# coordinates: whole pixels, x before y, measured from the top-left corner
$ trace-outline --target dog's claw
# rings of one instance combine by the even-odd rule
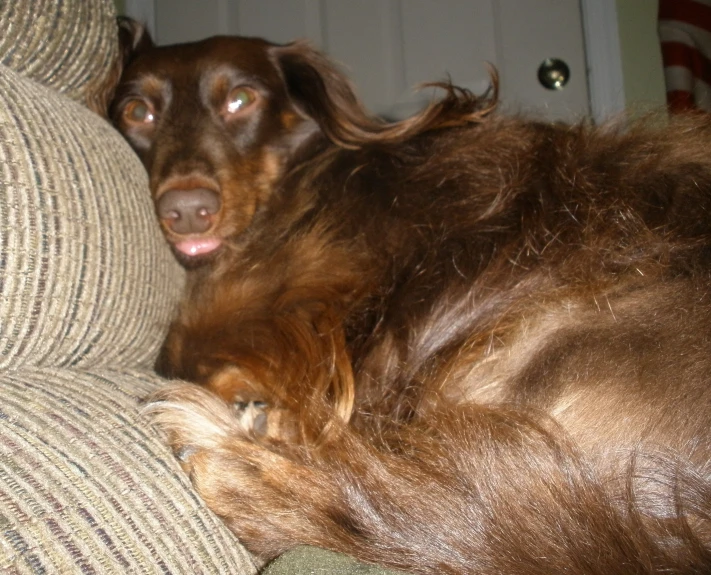
[[[261,401],[240,402],[233,403],[233,409],[237,418],[245,430],[249,430],[257,437],[262,437],[266,435],[268,430],[268,417],[266,410],[268,406],[267,402]]]
[[[196,447],[187,445],[186,446],[182,446],[175,449],[174,452],[175,457],[182,463],[185,463],[198,451]]]

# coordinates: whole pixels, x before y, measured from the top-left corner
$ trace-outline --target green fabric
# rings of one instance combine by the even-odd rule
[[[390,570],[381,567],[363,564],[347,556],[312,547],[298,547],[276,559],[264,570],[263,575],[402,575],[403,572]]]

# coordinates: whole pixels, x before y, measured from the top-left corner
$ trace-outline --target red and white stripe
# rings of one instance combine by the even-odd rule
[[[696,109],[711,111],[711,0],[659,0],[659,31],[667,92],[667,100],[670,110],[677,111]]]

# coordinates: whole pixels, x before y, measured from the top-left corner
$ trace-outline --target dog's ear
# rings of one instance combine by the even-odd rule
[[[110,107],[124,69],[131,59],[139,52],[153,46],[153,42],[143,25],[130,18],[121,16],[117,18],[119,52],[101,85],[97,86],[95,92],[87,96],[86,103],[88,107],[103,117],[108,117]]]
[[[300,41],[285,45],[273,47],[271,54],[282,75],[289,97],[300,112],[314,121],[327,138],[337,145],[347,148],[356,148],[370,140],[372,135],[381,129],[382,123],[369,114],[356,96],[349,81],[327,57],[310,46],[307,42]]]
[[[123,16],[119,16],[117,20],[119,31],[119,44],[124,69],[135,56],[148,49],[153,47],[154,43],[149,33],[144,25],[137,21],[131,18]]]
[[[301,112],[315,122],[325,136],[338,146],[354,149],[369,143],[386,144],[402,142],[419,133],[442,128],[480,122],[496,108],[498,80],[496,74],[492,74],[493,92],[478,96],[465,89],[457,87],[448,82],[431,84],[443,90],[445,97],[433,101],[419,113],[402,121],[386,123],[368,113],[356,96],[349,81],[328,58],[305,42],[296,42],[282,46],[274,46],[272,54],[282,75],[290,98]]]
[[[152,39],[143,25],[131,18],[121,16],[117,18],[119,53],[110,72],[108,79],[100,89],[94,98],[88,103],[89,107],[104,117],[109,117],[117,88],[124,70],[133,58],[143,51],[154,46]]]

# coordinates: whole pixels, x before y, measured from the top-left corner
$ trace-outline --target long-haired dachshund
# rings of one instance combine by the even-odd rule
[[[266,561],[299,544],[322,546],[371,562],[422,574],[522,574],[711,573],[711,122],[703,118],[676,120],[665,126],[597,127],[552,125],[497,115],[493,93],[480,97],[444,84],[443,97],[409,120],[388,125],[367,114],[337,67],[304,43],[277,45],[258,39],[220,37],[185,45],[154,47],[137,25],[123,24],[127,64],[112,107],[114,121],[146,165],[159,222],[171,247],[189,270],[189,285],[157,366],[162,374],[191,382],[167,387],[148,408],[163,429],[202,498],[257,556]]]

